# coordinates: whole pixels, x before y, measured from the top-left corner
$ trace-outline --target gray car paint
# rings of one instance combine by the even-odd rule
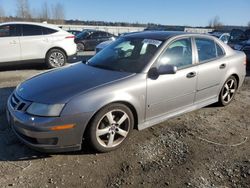
[[[156,54],[141,73],[135,74],[110,71],[87,66],[80,63],[73,66],[49,72],[29,80],[20,85],[17,89],[18,95],[26,100],[44,103],[66,103],[60,117],[62,123],[69,117],[79,116],[83,115],[84,119],[83,124],[79,125],[80,129],[81,137],[91,117],[103,107],[108,104],[115,102],[125,103],[132,108],[138,123],[136,127],[140,130],[161,122],[167,119],[202,107],[218,101],[219,92],[228,76],[235,74],[239,77],[239,87],[242,85],[246,72],[243,64],[245,57],[244,53],[234,51],[224,43],[213,37],[202,35],[178,33],[171,33],[167,35],[165,33],[166,42]],[[149,70],[157,61],[158,56],[163,52],[172,41],[184,37],[201,37],[209,38],[216,41],[225,51],[225,56],[203,64],[198,64],[197,59],[197,53],[194,46],[193,56],[194,61],[192,66],[186,69],[178,70],[176,74],[166,75],[162,75],[157,79],[150,79],[147,74]],[[191,71],[195,71],[197,73],[196,77],[189,79],[185,76]],[[218,66],[222,63],[227,63],[226,69],[220,71]],[[17,112],[13,111],[8,104],[8,109],[14,119]],[[140,33],[125,37],[144,37]],[[145,36],[148,38],[155,36],[153,31]],[[19,121],[23,124],[27,123],[20,117]],[[53,147],[55,149],[59,147],[63,148],[64,145],[58,145]],[[63,143],[69,138],[62,136]],[[164,32],[161,32],[160,37],[164,37]],[[39,148],[46,148],[45,145]],[[47,126],[46,123],[41,126]],[[79,146],[80,143],[74,143]]]

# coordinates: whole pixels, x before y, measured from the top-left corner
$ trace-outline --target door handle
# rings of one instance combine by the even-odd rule
[[[226,64],[222,64],[218,67],[221,69],[224,69],[226,66]]]
[[[196,76],[196,72],[191,72],[186,75],[187,78],[191,78]]]

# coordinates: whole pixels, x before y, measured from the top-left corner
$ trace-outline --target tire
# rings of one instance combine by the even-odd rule
[[[46,64],[48,68],[55,68],[64,66],[66,63],[67,58],[66,57],[65,53],[61,50],[57,49],[53,49],[49,51],[46,56]]]
[[[96,151],[101,152],[108,152],[116,149],[123,145],[127,139],[130,133],[134,126],[134,117],[130,109],[125,105],[117,103],[114,103],[103,108],[95,115],[89,126],[88,131],[88,139],[89,143]]]
[[[221,106],[225,106],[231,103],[231,102],[234,98],[238,87],[238,84],[236,78],[234,76],[230,76],[226,81],[223,86],[220,92],[219,99],[218,105],[219,104]]]
[[[77,43],[77,50],[78,52],[82,52],[86,49],[85,48],[84,44],[80,43]]]

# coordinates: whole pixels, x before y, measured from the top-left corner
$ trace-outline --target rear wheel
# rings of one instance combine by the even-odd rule
[[[221,90],[219,98],[219,103],[221,106],[225,106],[229,104],[233,99],[235,96],[237,90],[238,84],[236,78],[234,76],[230,76],[224,84]]]
[[[46,59],[46,63],[48,68],[52,68],[61,67],[65,65],[66,63],[66,58],[67,60],[65,53],[61,50],[57,49],[54,49],[50,50],[47,54]]]
[[[116,104],[112,104],[105,107],[97,113],[91,123],[88,131],[89,141],[93,148],[99,152],[107,152],[115,149],[121,146],[125,141],[128,137],[134,125],[134,120],[133,115],[130,109],[126,106],[122,104],[118,104],[114,103]]]

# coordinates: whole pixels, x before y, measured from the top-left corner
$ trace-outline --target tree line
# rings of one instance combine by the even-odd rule
[[[63,24],[65,19],[65,11],[64,7],[60,2],[56,3],[49,7],[47,3],[45,1],[39,10],[31,9],[30,7],[29,0],[16,0],[16,15],[14,16],[8,16],[4,10],[4,8],[0,3],[0,22],[13,21],[37,21],[41,22],[45,21],[56,24]]]

